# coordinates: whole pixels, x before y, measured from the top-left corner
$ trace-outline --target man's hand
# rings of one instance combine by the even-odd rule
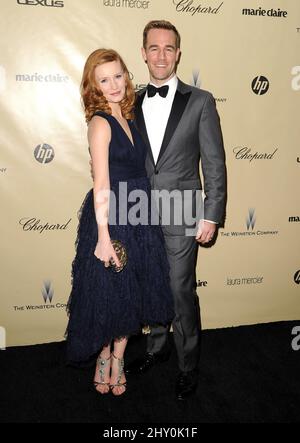
[[[213,238],[216,231],[216,224],[208,221],[200,220],[198,227],[198,230],[196,235],[196,239],[198,243],[205,244],[210,242]]]

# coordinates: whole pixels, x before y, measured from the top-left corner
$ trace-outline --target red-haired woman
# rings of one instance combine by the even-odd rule
[[[146,147],[133,123],[135,94],[127,68],[119,54],[112,50],[98,49],[89,56],[85,64],[81,87],[81,92],[88,129],[88,140],[92,163],[94,184],[81,206],[76,244],[76,255],[72,265],[72,289],[68,305],[69,319],[67,330],[68,361],[81,363],[98,353],[94,381],[95,389],[102,394],[111,392],[115,395],[122,395],[126,389],[126,381],[124,371],[124,353],[129,336],[140,331],[144,325],[168,324],[174,317],[172,296],[169,284],[169,270],[162,232],[158,225],[151,224],[151,190],[145,169]],[[126,250],[128,264],[118,273],[122,265],[111,240],[119,240]],[[138,204],[134,202],[134,196],[139,198]]]

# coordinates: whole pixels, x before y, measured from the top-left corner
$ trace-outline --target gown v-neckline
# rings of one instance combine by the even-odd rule
[[[128,124],[128,126],[132,139],[132,141],[129,136],[121,124],[118,120],[117,118],[112,115],[111,115],[115,120],[118,124],[122,130],[129,142],[133,149],[134,147],[135,149],[134,142],[134,138],[129,121],[130,120],[126,120]]]

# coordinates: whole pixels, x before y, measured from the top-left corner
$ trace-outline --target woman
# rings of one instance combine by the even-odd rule
[[[112,50],[98,49],[88,57],[84,69],[81,87],[81,91],[88,128],[88,139],[92,161],[94,185],[87,195],[81,207],[76,246],[76,255],[72,265],[72,289],[68,305],[69,319],[67,330],[67,345],[69,361],[77,362],[86,360],[100,351],[96,364],[94,383],[95,389],[103,395],[110,391],[115,395],[122,395],[126,389],[126,380],[124,372],[124,353],[129,336],[140,331],[144,325],[168,324],[174,317],[171,291],[169,285],[169,269],[163,242],[163,235],[158,225],[151,225],[150,185],[145,172],[146,147],[132,122],[135,96],[127,68],[119,54]],[[119,240],[125,248],[127,255],[127,265],[120,271],[122,265],[112,244],[112,240]],[[140,199],[138,212],[128,195],[131,191],[145,194],[148,200]],[[146,223],[138,223],[137,218],[142,213],[147,216]]]

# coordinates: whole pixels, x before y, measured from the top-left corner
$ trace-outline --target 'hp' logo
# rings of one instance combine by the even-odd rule
[[[44,300],[45,304],[47,301],[48,298],[50,303],[51,303],[53,298],[53,293],[54,293],[52,288],[51,287],[51,282],[49,281],[45,281],[44,284],[44,288],[42,289],[42,293]]]
[[[36,160],[41,163],[48,163],[52,161],[54,157],[54,150],[50,145],[46,144],[41,144],[37,146],[34,151],[34,155]]]
[[[254,229],[256,221],[255,213],[255,209],[249,209],[249,213],[247,219],[246,218],[247,230],[251,229],[250,228],[251,226],[252,230]]]
[[[0,327],[0,350],[5,350],[6,348],[6,331],[4,327]]]
[[[294,281],[296,284],[300,284],[300,270],[299,270],[295,273],[294,277]]]
[[[257,76],[252,82],[252,89],[254,93],[258,95],[262,95],[266,93],[268,91],[269,87],[269,82],[267,78],[263,76]]]

